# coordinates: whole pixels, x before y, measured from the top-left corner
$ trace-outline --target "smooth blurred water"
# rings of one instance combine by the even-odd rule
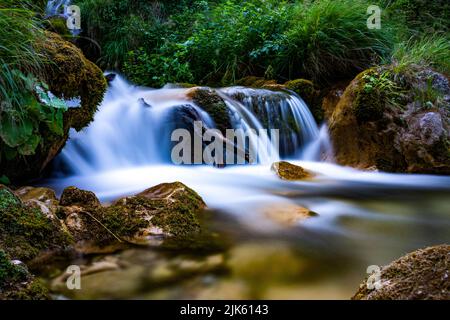
[[[113,83],[93,123],[81,132],[72,132],[69,141],[56,162],[54,175],[40,184],[54,188],[59,195],[66,186],[74,186],[95,192],[102,201],[107,203],[124,195],[130,195],[163,182],[181,181],[199,193],[210,209],[229,216],[232,222],[221,226],[225,231],[236,232],[241,238],[258,242],[262,250],[275,241],[282,241],[296,248],[309,262],[316,261],[313,272],[292,281],[301,288],[309,288],[301,297],[314,297],[341,298],[348,297],[366,275],[367,265],[383,265],[410,251],[426,246],[450,242],[450,177],[442,176],[366,172],[315,160],[325,156],[330,160],[331,149],[325,125],[320,130],[311,123],[310,114],[295,100],[275,99],[270,103],[280,103],[276,106],[266,106],[271,110],[277,109],[281,111],[271,115],[278,119],[284,119],[282,110],[291,110],[300,129],[295,135],[302,138],[295,149],[299,160],[290,161],[314,173],[316,177],[309,181],[282,181],[270,169],[270,157],[258,165],[229,166],[221,169],[210,166],[175,166],[167,162],[168,144],[164,141],[167,131],[177,126],[177,122],[166,122],[172,112],[178,112],[175,106],[191,106],[205,123],[215,126],[208,115],[186,98],[186,89],[166,89],[154,90],[132,87],[119,77]],[[233,88],[219,91],[227,97],[227,104],[241,126],[255,128],[263,127],[257,113],[245,103],[232,98],[231,91],[243,93],[247,100],[259,92]],[[287,228],[267,216],[267,210],[276,211],[301,205],[315,212],[319,216],[296,222]],[[269,259],[264,265],[269,269],[284,267]],[[313,278],[318,282],[311,287],[308,281]],[[253,101],[252,106],[264,106]]]

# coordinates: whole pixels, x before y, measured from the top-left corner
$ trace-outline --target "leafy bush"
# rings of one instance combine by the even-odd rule
[[[1,68],[0,75],[0,158],[12,159],[19,155],[30,155],[34,153],[40,142],[42,125],[46,126],[50,131],[56,134],[62,134],[62,125],[63,113],[66,109],[65,102],[49,94],[47,85],[37,78],[44,79],[43,67],[46,62],[46,58],[35,50],[34,45],[44,37],[40,22],[32,11],[29,3],[25,2],[20,6],[15,2],[8,0],[3,0],[0,5],[0,57]]]
[[[161,87],[168,83],[188,82],[192,82],[193,78],[189,66],[188,62],[182,62],[184,53],[183,49],[178,51],[174,50],[173,54],[169,55],[159,54],[148,54],[142,47],[135,51],[129,51],[127,55],[123,70],[133,82],[152,87]]]
[[[395,34],[392,27],[388,21],[383,20],[383,25],[381,29],[367,29],[367,17],[366,13],[369,3],[365,1],[333,0],[314,1],[311,5],[298,6],[290,27],[284,34],[281,40],[284,50],[277,64],[284,69],[277,71],[286,73],[289,78],[306,77],[320,82],[341,77],[349,77],[379,61],[380,57],[388,56],[395,40]]]
[[[233,82],[237,79],[249,75],[263,75],[270,65],[272,57],[277,54],[279,47],[277,40],[286,29],[291,17],[291,4],[286,1],[268,0],[258,0],[244,1],[228,0],[218,5],[212,9],[209,15],[204,16],[191,36],[187,41],[188,56],[194,77],[201,82],[209,82],[225,84]]]
[[[447,0],[435,0],[431,1],[427,0],[384,0],[383,3],[385,5],[388,16],[393,19],[400,20],[409,28],[411,33],[416,36],[419,36],[424,33],[432,34],[439,33],[445,34],[449,32],[450,16],[450,2]]]

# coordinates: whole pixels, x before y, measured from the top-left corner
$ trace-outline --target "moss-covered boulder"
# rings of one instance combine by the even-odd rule
[[[79,189],[73,186],[64,189],[62,194],[60,198],[60,206],[70,206],[77,205],[85,207],[96,207],[100,206],[100,202],[96,196],[93,192]]]
[[[85,58],[81,51],[73,44],[65,40],[57,34],[47,31],[43,40],[35,44],[37,53],[47,58],[48,62],[39,78],[35,80],[37,84],[48,84],[48,92],[42,88],[30,94],[28,101],[29,105],[23,106],[24,109],[38,109],[34,112],[39,113],[39,104],[49,104],[50,96],[54,95],[59,99],[79,99],[79,106],[71,107],[51,120],[41,122],[36,128],[25,122],[27,130],[35,130],[30,143],[24,146],[29,148],[25,150],[17,150],[0,140],[0,147],[2,152],[0,159],[0,176],[7,176],[12,183],[22,182],[39,176],[51,161],[59,152],[65,144],[70,128],[81,129],[89,124],[93,119],[94,114],[102,100],[106,87],[106,81],[101,70],[94,64]],[[8,131],[14,133],[13,128]],[[61,106],[60,110],[64,110]]]
[[[300,166],[295,165],[285,161],[279,161],[281,162],[276,162],[272,164],[271,169],[278,177],[284,180],[289,180],[293,181],[298,180],[308,180],[313,178],[314,174],[306,170]]]
[[[198,106],[208,113],[211,117],[220,131],[225,136],[227,129],[231,129],[232,127],[230,120],[230,115],[227,107],[225,102],[219,95],[215,90],[207,87],[197,87],[190,89],[187,93],[188,97]]]
[[[431,70],[418,67],[410,67],[407,71],[397,72],[394,67],[380,67],[367,70],[360,74],[349,84],[334,111],[330,121],[330,135],[334,146],[335,158],[339,164],[363,168],[375,168],[383,171],[398,172],[450,174],[450,89],[448,79],[444,76]]]
[[[194,191],[180,182],[164,183],[148,189],[132,197],[129,197],[118,200],[112,207],[136,213],[140,215],[141,219],[147,221],[147,225],[132,236],[133,239],[150,239],[154,236],[158,237],[161,236],[165,237],[184,238],[200,233],[201,229],[200,227],[201,213],[206,206],[201,197]]]
[[[30,274],[26,266],[18,260],[11,260],[7,253],[0,249],[0,300],[45,300],[50,299],[49,293],[47,288],[39,279],[35,279],[33,275]]]
[[[286,82],[284,85],[287,89],[292,91],[299,95],[307,104],[317,123],[321,123],[324,119],[324,112],[322,108],[321,101],[321,97],[319,89],[316,87],[312,81],[304,79],[297,79]]]
[[[101,102],[105,93],[107,84],[102,72],[95,64],[85,58],[81,50],[55,33],[46,32],[46,38],[44,42],[38,46],[42,49],[42,54],[46,55],[51,62],[48,66],[46,79],[51,92],[66,99],[75,98],[80,98],[81,102],[81,106],[77,108],[71,108],[66,112],[65,117],[66,126],[80,130],[91,122],[97,107]]]
[[[52,213],[45,214],[38,207],[33,204],[25,204],[10,190],[0,184],[0,248],[7,252],[11,258],[25,261],[29,261],[44,253],[55,252],[55,253],[64,251],[72,242],[71,236],[65,231],[64,227],[56,217],[49,217]]]
[[[352,299],[357,300],[430,300],[450,300],[450,245],[440,245],[423,249],[417,250],[404,256],[381,269],[379,282],[372,286],[368,286],[369,277],[361,284],[359,289]]]
[[[64,191],[60,201],[61,206],[60,213],[64,220],[65,224],[77,243],[77,249],[86,253],[103,252],[120,248],[115,245],[123,243],[160,245],[167,240],[172,241],[184,240],[190,238],[194,238],[201,233],[201,213],[206,206],[200,196],[191,189],[179,182],[157,185],[134,196],[122,198],[109,206],[101,206],[93,193],[70,187]]]

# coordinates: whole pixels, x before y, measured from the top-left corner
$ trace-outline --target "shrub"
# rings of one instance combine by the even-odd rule
[[[248,75],[256,75],[263,76],[270,65],[272,57],[277,54],[279,47],[277,40],[281,33],[285,31],[290,19],[291,6],[288,2],[271,0],[266,1],[260,0],[242,1],[228,0],[214,7],[209,14],[202,19],[187,42],[189,57],[194,78],[205,83],[210,82],[224,84],[228,84]]]
[[[407,67],[411,65],[429,66],[443,73],[450,74],[450,39],[446,36],[431,36],[425,35],[418,39],[413,39],[397,44],[392,55],[392,61],[398,71],[402,71]]]
[[[438,33],[445,34],[449,32],[450,14],[450,3],[446,0],[435,0],[431,1],[427,0],[385,0],[381,2],[386,6],[387,15],[392,19],[401,20],[403,24],[409,28],[412,35],[419,36],[424,33],[433,34]]]
[[[289,78],[297,78],[302,76],[320,82],[328,81],[340,77],[352,77],[359,71],[364,69],[379,61],[380,57],[385,57],[389,55],[395,39],[395,34],[389,22],[385,21],[382,28],[378,30],[367,28],[367,16],[366,11],[369,5],[366,1],[332,0],[314,1],[311,5],[301,5],[297,7],[295,15],[289,28],[284,34],[281,41],[284,50],[277,64],[283,68],[279,73],[286,73]]]

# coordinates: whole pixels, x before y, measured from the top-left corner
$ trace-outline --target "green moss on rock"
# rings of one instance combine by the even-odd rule
[[[81,100],[81,108],[71,108],[66,114],[64,119],[68,126],[80,130],[92,121],[94,114],[103,98],[107,84],[102,72],[95,64],[85,58],[81,50],[71,43],[65,40],[60,36],[51,32],[46,32],[46,40],[39,46],[52,63],[48,65],[47,72],[47,82],[51,91],[57,96],[61,96],[67,99],[79,97]]]
[[[96,196],[93,192],[79,189],[73,186],[64,189],[60,199],[60,205],[64,206],[77,205],[92,207],[100,206],[100,202]]]
[[[323,122],[324,116],[324,112],[322,108],[320,95],[320,91],[316,87],[312,81],[304,79],[295,79],[297,80],[292,80],[285,83],[284,85],[287,89],[292,91],[299,95],[308,105],[317,123]]]
[[[450,300],[450,281],[448,280],[450,272],[450,245],[440,245],[418,250],[408,254],[382,268],[380,276],[379,288],[369,289],[367,285],[367,279],[361,284],[359,289],[352,299],[357,300],[441,300]]]
[[[361,73],[349,84],[336,107],[330,120],[330,136],[334,146],[335,158],[338,163],[363,168],[368,168],[391,172],[429,173],[450,174],[450,155],[448,147],[450,139],[448,103],[444,97],[450,94],[449,82],[445,76],[430,69],[411,65],[407,70],[397,71],[395,65],[369,69]]]
[[[134,196],[120,199],[110,206],[105,207],[98,205],[96,201],[85,201],[81,195],[90,195],[87,191],[79,190],[73,187],[63,193],[80,195],[69,200],[62,196],[60,203],[66,205],[61,208],[62,214],[65,218],[65,222],[69,230],[73,234],[76,241],[80,242],[89,243],[91,247],[95,246],[99,248],[109,246],[118,241],[129,242],[138,244],[145,243],[152,239],[186,239],[197,236],[201,231],[201,212],[205,206],[204,202],[196,192],[179,182],[159,184]]]
[[[0,186],[0,248],[3,248],[12,258],[27,261],[32,259],[44,251],[61,251],[71,244],[72,240],[69,234],[65,232],[57,219],[51,219],[41,212],[38,208],[25,206],[10,190],[3,186]]]
[[[60,99],[80,98],[81,102],[80,107],[70,108],[63,113],[62,127],[57,130],[50,130],[48,123],[43,123],[37,128],[40,139],[34,151],[23,155],[18,154],[15,149],[9,147],[0,141],[0,147],[8,156],[3,155],[0,159],[0,176],[6,175],[13,183],[22,182],[39,176],[51,161],[63,147],[68,137],[69,128],[81,129],[89,124],[93,119],[94,114],[102,100],[106,89],[106,81],[101,70],[94,64],[85,58],[80,49],[57,34],[46,31],[44,39],[35,45],[37,53],[47,58],[48,62],[45,66],[41,81],[47,83],[50,91]],[[38,103],[35,96],[30,93],[30,105],[24,105],[23,108],[37,108],[32,105]]]
[[[226,105],[223,99],[218,95],[216,91],[210,88],[204,87],[198,87],[194,88],[188,92],[188,97],[197,105],[207,112],[211,117],[216,124],[217,127],[225,137],[226,134],[226,129],[231,129],[232,127],[230,120],[230,116]]]
[[[11,261],[9,257],[4,250],[0,250],[0,300],[44,300],[49,299],[49,293],[47,288],[42,281],[34,278],[28,271],[25,265],[19,262],[15,263]]]
[[[313,174],[301,167],[290,163],[285,161],[278,162],[272,163],[271,170],[276,173],[278,177],[284,180],[293,180],[291,181],[300,180],[307,180],[313,178],[314,176]]]

